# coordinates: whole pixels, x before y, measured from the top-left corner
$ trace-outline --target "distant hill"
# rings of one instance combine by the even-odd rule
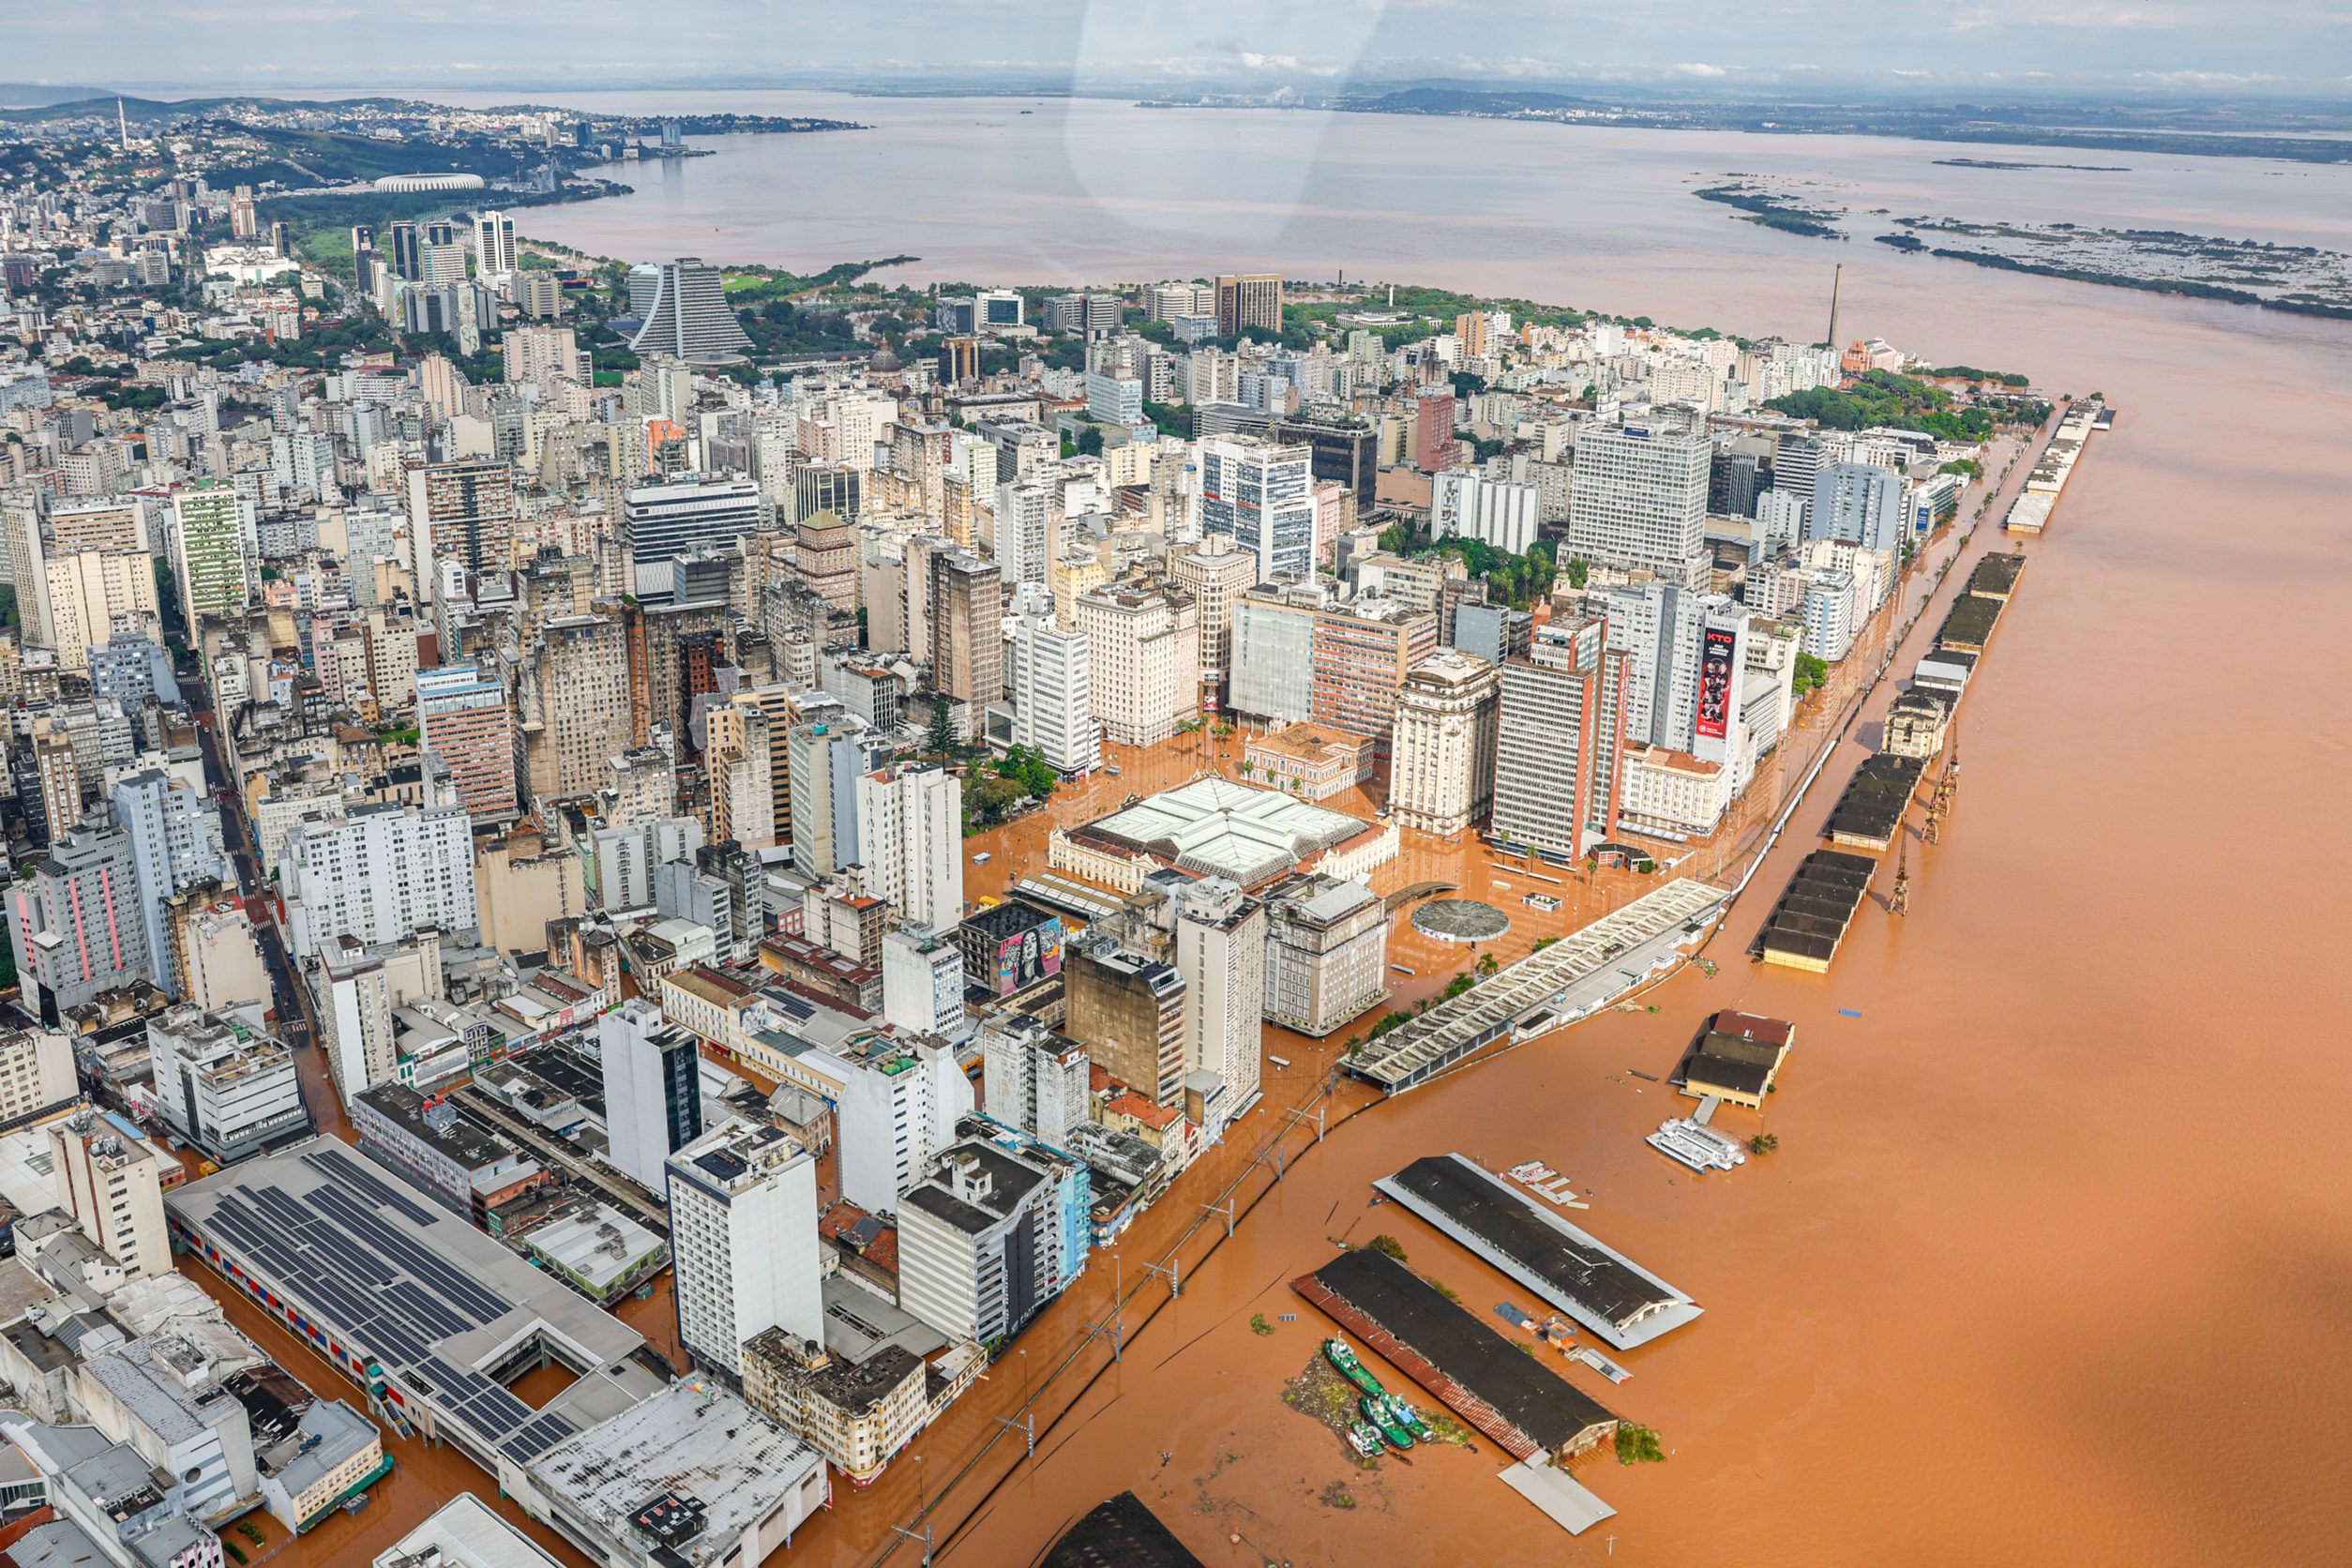
[[[99,92],[96,88],[73,85],[49,85],[0,83],[0,108],[26,108],[87,99]]]

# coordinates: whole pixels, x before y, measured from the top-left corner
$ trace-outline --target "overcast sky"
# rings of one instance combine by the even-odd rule
[[[1323,89],[1353,78],[1445,77],[1515,83],[1650,83],[1771,97],[1838,90],[2032,93],[2096,88],[2343,97],[2352,86],[2352,4],[2345,0],[142,0],[134,5],[11,5],[0,79],[106,86],[653,85],[687,81],[877,83],[926,77],[1111,90],[1157,83]]]

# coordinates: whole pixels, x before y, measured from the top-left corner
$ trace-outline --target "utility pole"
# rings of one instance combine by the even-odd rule
[[[927,1520],[919,1536],[914,1531],[895,1526],[891,1527],[895,1532],[912,1539],[921,1539],[924,1545],[922,1568],[932,1568],[933,1557],[931,1527]]]
[[[1165,1265],[1145,1264],[1144,1268],[1147,1274],[1166,1274],[1169,1278],[1171,1297],[1181,1295],[1181,1256],[1172,1256],[1168,1263]]]
[[[1033,1412],[1018,1423],[1003,1417],[995,1418],[999,1424],[1024,1433],[1027,1444],[1027,1457],[1033,1462],[1034,1455],[1034,1418]]]

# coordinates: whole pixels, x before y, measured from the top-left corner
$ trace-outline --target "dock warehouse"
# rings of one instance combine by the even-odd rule
[[[1794,1023],[1726,1009],[1712,1016],[1700,1038],[1692,1045],[1669,1081],[1696,1098],[1711,1096],[1760,1110],[1793,1042]]]
[[[1879,863],[1875,858],[1825,849],[1809,854],[1795,873],[1760,933],[1755,950],[1765,962],[1826,973]]]
[[[1563,1459],[1613,1436],[1620,1418],[1525,1351],[1524,1345],[1491,1327],[1386,1255],[1367,1248],[1345,1253],[1322,1268],[1290,1282],[1292,1288],[1471,1425],[1522,1461],[1541,1453]]]
[[[1884,852],[1899,832],[1927,761],[1926,757],[1880,751],[1859,764],[1831,815],[1824,833],[1836,844]]]
[[[369,1395],[370,1412],[454,1445],[511,1491],[531,1460],[575,1433],[588,1430],[658,1394],[669,1380],[639,1361],[645,1342],[637,1333],[440,1206],[392,1172],[335,1138],[321,1137],[246,1161],[164,1195],[173,1237],[256,1300]],[[568,1366],[580,1379],[535,1412],[505,1386],[548,1360]]]
[[[1374,1185],[1618,1349],[1634,1349],[1700,1316],[1703,1310],[1685,1295],[1585,1232],[1538,1209],[1519,1192],[1458,1153],[1424,1157]]]

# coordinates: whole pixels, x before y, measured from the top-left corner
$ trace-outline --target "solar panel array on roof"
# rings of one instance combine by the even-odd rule
[[[335,1148],[303,1154],[300,1163],[327,1180],[306,1194],[293,1195],[275,1184],[239,1185],[219,1194],[208,1226],[294,1297],[335,1323],[359,1351],[400,1375],[403,1383],[523,1463],[578,1429],[562,1415],[536,1413],[493,1379],[445,1360],[432,1348],[455,1336],[491,1325],[514,1312],[515,1307],[378,1214],[384,1208],[427,1228],[448,1218],[410,1201]]]

